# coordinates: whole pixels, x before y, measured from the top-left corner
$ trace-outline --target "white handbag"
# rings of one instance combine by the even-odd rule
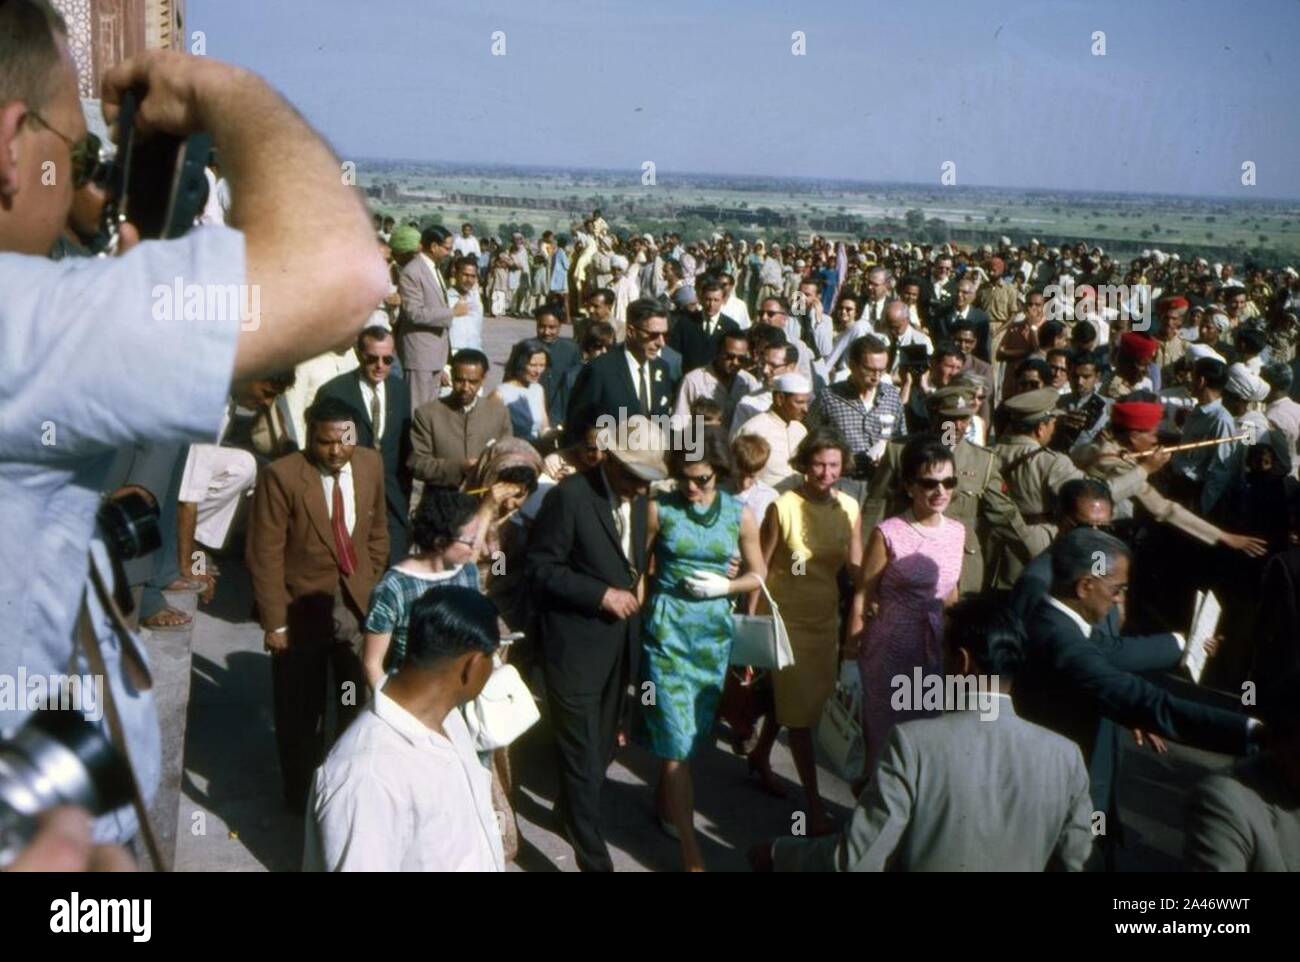
[[[865,772],[866,760],[866,748],[861,723],[861,706],[862,688],[857,664],[842,663],[840,676],[833,693],[826,703],[816,729],[817,743],[827,762],[840,777],[851,782],[859,780]]]
[[[478,751],[489,751],[508,746],[541,718],[533,697],[516,668],[508,664],[503,664],[494,656],[495,668],[479,696],[464,707],[465,720]]]
[[[776,605],[764,583],[760,581],[760,587],[770,606],[771,614],[763,615],[733,614],[734,627],[733,640],[729,661],[731,665],[747,666],[777,670],[793,665],[795,661],[787,630]]]

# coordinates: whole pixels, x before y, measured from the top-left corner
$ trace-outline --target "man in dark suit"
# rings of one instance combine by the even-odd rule
[[[935,321],[949,312],[954,301],[954,269],[952,256],[941,253],[935,258],[931,272],[931,277],[922,281],[918,309],[922,321],[928,330],[932,331]]]
[[[538,603],[539,636],[551,721],[559,763],[560,790],[557,808],[582,871],[612,871],[613,866],[601,829],[600,795],[607,768],[612,757],[629,679],[635,678],[639,653],[641,577],[646,568],[647,502],[648,482],[666,477],[662,451],[633,441],[655,437],[655,428],[638,416],[631,417],[624,431],[603,431],[600,440],[608,455],[600,466],[562,480],[545,499],[531,532],[527,558],[527,579]]]
[[[563,423],[562,414],[557,415],[557,397],[568,372],[582,365],[582,358],[579,346],[574,340],[560,336],[561,320],[559,310],[554,305],[546,304],[538,308],[534,315],[536,323],[536,336],[544,345],[550,362],[541,378],[547,410],[551,414],[552,423]]]
[[[362,630],[370,594],[387,565],[388,553],[383,463],[378,452],[348,442],[357,433],[353,408],[335,398],[321,398],[308,410],[306,449],[284,456],[263,469],[258,478],[245,550],[266,650],[271,653],[275,729],[286,802],[293,811],[303,812],[313,772],[324,758],[327,678],[332,665],[339,720],[336,737],[354,716],[365,699],[365,679],[360,658]]]
[[[953,320],[949,326],[952,342],[963,354],[964,362],[963,374],[969,373],[980,377],[984,383],[984,398],[979,407],[979,414],[986,426],[991,423],[991,401],[995,379],[994,370],[992,364],[976,356],[980,335],[979,325],[976,320],[966,318]],[[988,336],[988,326],[985,322],[983,330],[983,335]]]
[[[383,457],[388,529],[390,546],[390,564],[395,564],[408,554],[410,529],[409,508],[411,485],[408,461],[411,449],[411,414],[409,388],[403,379],[391,373],[395,359],[395,342],[392,334],[382,327],[372,326],[361,331],[355,350],[361,365],[357,369],[332,379],[320,388],[316,398],[334,397],[349,405],[356,415],[356,444],[378,450]]]
[[[1179,697],[1112,662],[1105,648],[1094,640],[1093,632],[1128,588],[1130,551],[1122,541],[1089,527],[1079,527],[1059,538],[1051,547],[1052,589],[1030,614],[1026,628],[1029,637],[1028,658],[1014,692],[1017,710],[1026,718],[1066,735],[1079,744],[1089,765],[1093,803],[1107,817],[1108,854],[1112,854],[1120,829],[1114,788],[1121,728],[1133,728],[1211,750],[1232,754],[1246,754],[1261,731],[1261,723],[1242,714]]]
[[[928,322],[931,335],[937,340],[954,339],[958,323],[968,322],[975,335],[974,354],[984,362],[990,362],[990,327],[987,313],[974,305],[976,290],[976,281],[971,277],[965,277],[956,285],[956,298],[950,310],[931,317]]]
[[[725,334],[740,331],[739,325],[731,318],[721,313],[725,299],[725,287],[719,278],[707,277],[701,280],[697,288],[683,287],[673,296],[678,308],[671,317],[668,345],[681,354],[683,374],[711,363]]]
[[[578,377],[569,401],[565,430],[566,444],[576,443],[582,439],[587,428],[596,424],[599,418],[607,416],[621,422],[634,414],[669,416],[676,386],[666,363],[660,356],[668,330],[668,320],[662,305],[655,299],[643,297],[629,304],[627,315],[626,342],[585,365]]]

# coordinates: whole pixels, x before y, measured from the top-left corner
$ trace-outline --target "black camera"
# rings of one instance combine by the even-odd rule
[[[0,740],[0,869],[11,864],[35,836],[40,814],[61,805],[78,805],[94,815],[102,815],[130,802],[132,796],[131,775],[123,756],[105,739],[101,731],[75,711],[46,710],[35,713],[10,741]]]
[[[99,527],[111,555],[121,561],[133,560],[150,554],[162,546],[159,506],[138,493],[132,492],[120,498],[107,500],[102,505],[97,515]]]
[[[101,231],[92,244],[98,254],[111,254],[117,251],[122,223],[129,221],[137,230],[141,240],[176,238],[186,233],[202,210],[207,199],[208,185],[205,169],[212,147],[211,137],[203,132],[183,138],[157,133],[142,135],[136,130],[135,121],[141,91],[128,91],[123,96],[116,124],[117,153],[110,161],[101,156],[93,178],[109,195],[102,214]]]

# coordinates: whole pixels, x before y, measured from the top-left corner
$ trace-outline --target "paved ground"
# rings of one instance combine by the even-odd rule
[[[223,576],[215,602],[197,614],[192,647],[192,679],[179,814],[176,869],[212,871],[297,870],[301,860],[302,822],[282,810],[272,725],[269,657],[261,651],[261,629],[250,620],[251,596],[247,575],[237,557],[221,559]],[[787,789],[788,799],[775,799],[761,792],[746,774],[744,762],[720,741],[695,760],[697,825],[707,863],[716,870],[744,870],[746,849],[752,841],[790,831],[793,815],[801,806],[801,792],[784,740],[774,750],[772,765]],[[1136,869],[1177,868],[1182,797],[1191,781],[1206,769],[1224,765],[1227,759],[1175,746],[1167,756],[1130,751],[1120,788],[1130,838],[1121,865]],[[632,746],[618,753],[604,798],[606,832],[618,870],[672,870],[679,866],[678,845],[659,830],[652,807],[656,760]],[[551,814],[555,789],[549,734],[543,721],[512,747],[522,848],[514,868],[527,871],[575,871],[569,845],[558,835]],[[495,384],[510,343],[532,331],[528,321],[488,321],[486,341],[494,366],[489,382]],[[846,783],[822,769],[822,792],[837,819],[847,817],[852,800]]]

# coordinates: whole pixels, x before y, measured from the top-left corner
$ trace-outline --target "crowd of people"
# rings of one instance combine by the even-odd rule
[[[89,267],[44,259],[57,241],[75,249],[76,231],[57,237],[84,177],[40,205],[0,218],[1,266],[27,294],[4,308],[4,336],[24,358],[43,344],[39,318],[74,271],[94,270],[114,283],[95,286],[105,318],[138,311],[139,278],[196,270],[208,282],[259,282],[271,303],[295,305],[260,331],[208,324],[182,334],[74,313],[89,346],[123,329],[156,383],[62,369],[61,390],[107,413],[90,428],[75,410],[54,410],[71,447],[39,447],[34,397],[62,353],[39,349],[40,383],[8,384],[6,441],[40,470],[6,461],[0,490],[26,517],[6,532],[44,582],[55,571],[79,590],[5,596],[51,666],[67,665],[75,621],[110,639],[110,683],[124,706],[134,756],[158,760],[153,708],[90,540],[99,493],[156,503],[164,546],[107,578],[140,590],[132,620],[155,632],[188,630],[193,618],[166,600],[222,591],[222,566],[244,562],[272,671],[274,724],[286,806],[304,816],[306,868],[503,870],[518,848],[510,748],[487,738],[476,707],[486,688],[512,669],[544,708],[559,789],[555,816],[580,868],[614,868],[602,824],[601,794],[610,760],[633,741],[660,762],[647,814],[680,843],[682,867],[705,868],[695,825],[691,760],[721,739],[742,757],[758,791],[785,796],[770,753],[786,729],[806,830],[767,841],[749,840],[754,869],[1115,869],[1124,845],[1117,788],[1123,738],[1163,750],[1164,738],[1241,757],[1188,798],[1185,861],[1195,869],[1294,869],[1300,867],[1300,275],[1147,250],[1123,262],[1097,247],[994,244],[966,249],[893,238],[753,242],[621,232],[596,210],[567,234],[485,239],[374,214],[374,231],[316,135],[256,77],[207,59],[159,55],[122,67],[110,92],[148,80],[159,111],[179,132],[212,123],[222,165],[200,224],[184,240],[145,246]],[[58,18],[39,0],[11,3],[1,14],[58,84],[37,132],[6,136],[68,153],[83,124]],[[820,727],[833,700],[854,690],[864,763],[848,824],[837,824],[818,786]],[[900,679],[977,675],[991,680],[996,705],[897,703]],[[732,665],[736,614],[769,616],[789,655],[780,668]],[[536,334],[513,345],[494,388],[483,332],[498,317],[532,317]],[[1212,592],[1223,608],[1206,666],[1190,658],[1188,628],[1200,592]],[[40,85],[0,90],[0,105],[41,102]],[[316,245],[283,244],[305,209]],[[0,160],[0,190],[36,204]],[[262,111],[232,110],[218,91],[235,87]],[[300,158],[291,177],[258,160],[270,154]],[[106,838],[129,839],[139,825],[119,814]],[[83,456],[96,466],[85,478],[64,466]],[[33,659],[30,649],[0,648],[6,660]]]
[[[460,625],[468,589],[492,600],[513,663],[546,707],[559,779],[558,818],[583,870],[613,868],[600,823],[601,782],[618,747],[634,740],[662,762],[652,815],[680,843],[684,868],[705,867],[694,826],[691,757],[720,737],[728,738],[764,792],[786,794],[769,761],[780,730],[787,729],[810,834],[823,848],[779,856],[784,844],[754,855],[755,865],[965,867],[1115,866],[1123,835],[1116,793],[1121,728],[1162,751],[1165,737],[1244,756],[1261,745],[1298,658],[1295,614],[1299,408],[1292,389],[1300,284],[1293,271],[1252,270],[1238,283],[1233,267],[1151,251],[1120,265],[1099,249],[1000,245],[968,250],[867,237],[854,246],[813,236],[804,246],[622,235],[595,212],[566,236],[499,242],[374,217],[392,281],[341,374],[292,398],[287,419],[307,424],[303,450],[266,466],[256,487],[247,554],[276,671],[277,721],[287,801],[308,815],[319,867],[499,866],[514,853],[481,838],[434,863],[391,839],[391,793],[353,783],[386,778],[348,739],[322,767],[326,661],[391,717],[385,691],[420,698],[406,675],[419,610]],[[935,711],[894,701],[899,679],[952,673],[955,665],[996,675],[1016,723],[997,733],[1028,753],[1016,766],[1017,788],[1034,767],[1036,819],[1064,828],[1010,859],[979,854],[993,837],[1024,838],[1010,821],[967,837],[885,850],[900,839],[896,797],[935,739],[962,745],[977,729],[912,726]],[[828,701],[845,679],[857,687],[866,760],[853,823],[837,827],[818,790],[817,730]],[[1213,590],[1225,609],[1203,682],[1219,691],[1260,691],[1233,711],[1186,684],[1162,685],[1152,672],[1179,674],[1195,593]],[[794,664],[768,673],[730,667],[733,613],[775,613],[787,630]],[[531,316],[537,331],[514,345],[492,390],[482,328],[500,316]],[[480,752],[491,786],[463,799],[513,822],[508,749]],[[347,467],[357,507],[343,534],[327,505],[346,484],[290,488],[275,479]],[[963,758],[941,751],[947,770],[928,791],[958,797],[989,748]],[[298,385],[343,357],[342,346],[281,379]],[[317,620],[293,621],[294,593],[315,598]],[[549,282],[538,292],[525,266],[541,259]],[[935,798],[920,797],[910,818],[914,835]],[[1189,857],[1212,862],[1206,843],[1189,838]],[[1288,604],[1259,606],[1261,584]],[[298,568],[320,573],[320,584],[299,583]]]

